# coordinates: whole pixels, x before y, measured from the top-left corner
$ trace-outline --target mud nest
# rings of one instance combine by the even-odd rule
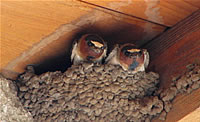
[[[160,115],[160,119],[165,119],[166,113],[169,112],[172,106],[171,102],[179,92],[189,91],[199,88],[200,84],[200,65],[193,65],[189,66],[188,71],[185,75],[174,78],[171,86],[166,90],[159,89],[159,74],[152,72],[147,73],[143,72],[139,72],[135,74],[125,71],[119,66],[111,65],[107,64],[103,65],[86,64],[73,65],[65,73],[57,72],[48,72],[38,76],[34,74],[32,67],[27,67],[27,71],[17,79],[18,93],[20,100],[24,106],[32,115],[35,121],[68,121],[66,122],[75,121],[122,121],[150,121],[155,116]]]
[[[0,74],[0,122],[33,122],[33,119],[30,113],[24,110],[24,108],[20,102],[18,97],[17,96],[17,89],[16,85],[12,81],[5,78]]]

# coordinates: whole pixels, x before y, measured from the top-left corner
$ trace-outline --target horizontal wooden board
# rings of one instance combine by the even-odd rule
[[[34,44],[39,43],[41,39],[53,32],[57,28],[61,25],[75,20],[81,16],[87,13],[91,9],[88,9],[82,5],[75,3],[77,4],[72,4],[72,2],[53,2],[37,1],[33,2],[25,1],[2,1],[1,4],[1,35],[2,33],[1,40],[1,68],[7,66],[8,62],[13,60],[17,57],[19,56],[25,51],[31,48]],[[72,13],[74,12],[76,14],[66,14],[67,12]]]
[[[97,5],[98,5],[111,9],[122,12],[123,13],[142,18],[143,19],[147,20],[168,26],[172,26],[192,13],[200,8],[199,5],[200,5],[200,1],[198,0],[186,0],[188,1],[180,0],[115,0],[117,1],[109,0],[103,0],[99,1],[95,0],[79,0],[81,1],[91,3]],[[193,5],[198,4],[195,6]]]

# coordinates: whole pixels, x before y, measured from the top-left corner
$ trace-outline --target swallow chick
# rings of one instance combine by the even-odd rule
[[[102,62],[102,61],[106,56],[107,49],[107,45],[105,41],[99,36],[94,34],[84,34],[77,42],[76,40],[72,48],[71,61],[76,65],[81,63],[82,62],[103,63]]]
[[[129,44],[129,43],[121,46],[117,45],[115,47],[111,52],[107,58],[106,61],[106,63],[110,64],[119,65],[125,70],[127,71],[131,71],[132,73],[136,73],[140,71],[145,71],[145,67],[146,69],[149,63],[149,54],[146,49],[137,49],[135,45],[133,44]]]

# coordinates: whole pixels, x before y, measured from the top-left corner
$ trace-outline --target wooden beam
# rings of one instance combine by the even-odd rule
[[[186,65],[190,64],[191,63],[200,63],[200,10],[199,10],[195,12],[190,16],[177,24],[171,29],[161,35],[157,38],[150,42],[146,45],[144,47],[148,49],[150,52],[151,58],[150,69],[160,74],[161,84],[161,88],[166,88],[170,85],[172,77],[182,74],[186,71]],[[167,117],[166,122],[175,122],[181,119],[188,114],[192,112],[200,106],[200,89],[197,90],[188,95],[181,95],[177,96],[175,100],[173,102],[173,106],[172,110],[168,113]],[[155,122],[156,122],[160,121],[156,119]]]
[[[194,111],[186,116],[177,122],[199,122],[200,120],[200,107],[198,108]]]

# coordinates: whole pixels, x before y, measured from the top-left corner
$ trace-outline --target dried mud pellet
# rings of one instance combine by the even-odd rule
[[[102,93],[99,93],[95,95],[95,98],[99,100],[103,98],[103,97]]]
[[[103,108],[102,107],[102,103],[101,105],[99,102],[95,104],[95,107],[99,109]]]
[[[87,93],[81,93],[80,95],[79,93],[79,98],[82,99],[86,97]]]
[[[93,99],[89,102],[94,105],[95,104],[99,101],[95,100],[97,99]]]
[[[51,122],[52,120],[52,118],[50,116],[46,118],[45,122]]]
[[[129,92],[121,92],[119,95],[123,98],[128,98],[129,94]]]
[[[23,87],[20,87],[20,91],[27,91],[28,89],[29,88],[25,86],[21,86]]]
[[[195,67],[195,65],[194,64],[190,64],[185,67],[189,70],[193,70]]]
[[[24,103],[24,106],[27,107],[29,106],[30,102],[30,100],[26,100]]]
[[[33,89],[32,92],[32,94],[38,94],[38,90],[40,89]]]
[[[99,116],[102,112],[102,109],[96,109],[95,112],[95,116]]]
[[[88,113],[92,110],[88,107],[83,106],[83,107],[80,108],[82,109],[87,113]]]
[[[159,117],[160,120],[165,120],[167,113],[164,111],[163,110]]]
[[[93,92],[87,92],[86,95],[88,97],[93,97]]]
[[[110,89],[111,87],[111,92],[115,93],[115,94],[120,90],[120,86],[118,85],[111,84]]]
[[[39,88],[40,87],[39,82],[35,81],[31,86],[30,88]]]
[[[192,89],[194,90],[198,88],[199,88],[199,84],[195,83],[194,82],[191,86]]]
[[[24,97],[25,93],[26,92],[20,92],[18,95],[18,97],[22,99]]]
[[[128,110],[127,110],[123,113],[127,116],[130,116],[132,113],[132,111]]]
[[[127,106],[123,107],[124,112],[125,111],[128,111],[130,109],[128,108],[130,107]]]
[[[200,74],[194,74],[196,75],[192,75],[191,79],[192,79],[193,82],[200,80]]]
[[[166,112],[169,112],[172,107],[172,102],[171,104],[168,100],[167,102],[164,102],[164,108]]]
[[[173,99],[177,93],[177,91],[175,87],[174,88],[168,89],[167,90],[162,93],[164,94],[161,93],[162,100],[164,101],[168,101]]]
[[[121,86],[121,89],[119,90],[123,91],[127,91],[128,89],[129,88],[125,86]]]
[[[120,121],[119,120],[121,119],[123,115],[119,113],[118,114],[116,117],[116,120]]]
[[[151,122],[151,119],[149,118],[145,118],[145,122]]]
[[[104,104],[104,100],[103,99],[98,102],[102,105]]]
[[[84,67],[84,70],[87,70],[93,66],[93,64],[91,63],[85,63],[81,65]]]
[[[108,99],[112,100],[114,96],[112,93],[109,93],[108,95]]]
[[[30,95],[31,97],[30,93],[26,92],[28,93],[25,93],[24,98],[26,99],[30,99]]]

